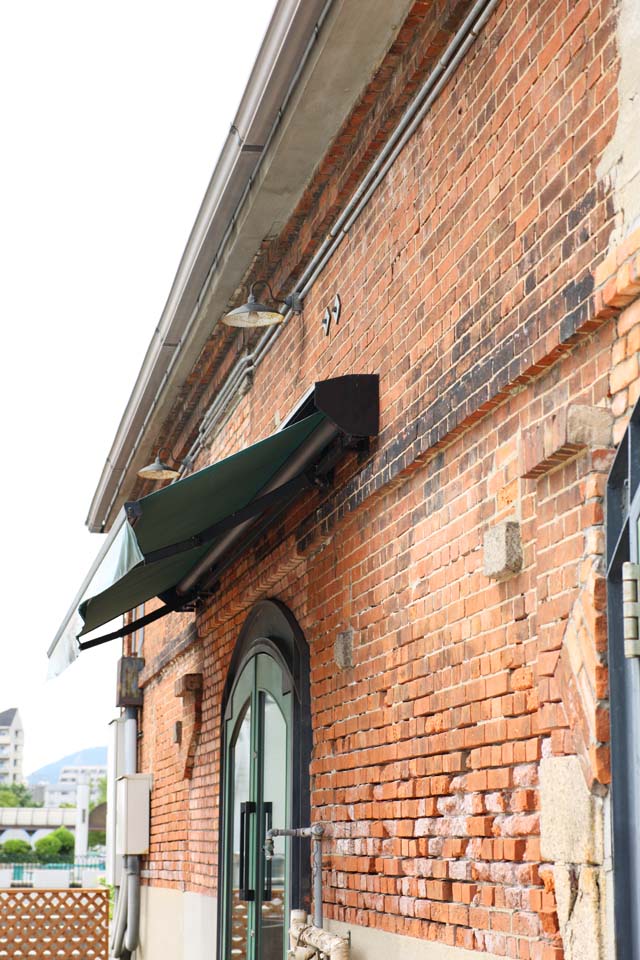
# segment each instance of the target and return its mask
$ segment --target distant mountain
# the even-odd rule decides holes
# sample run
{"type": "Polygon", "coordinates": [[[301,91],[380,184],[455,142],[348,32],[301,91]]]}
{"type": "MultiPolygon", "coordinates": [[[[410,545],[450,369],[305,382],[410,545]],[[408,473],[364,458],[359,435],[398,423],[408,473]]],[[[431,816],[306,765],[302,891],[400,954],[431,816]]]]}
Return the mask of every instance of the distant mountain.
{"type": "Polygon", "coordinates": [[[43,781],[53,784],[58,782],[61,770],[64,766],[91,765],[107,765],[107,747],[94,747],[82,750],[64,757],[57,761],[42,767],[30,774],[27,779],[29,784],[34,785],[43,781]]]}

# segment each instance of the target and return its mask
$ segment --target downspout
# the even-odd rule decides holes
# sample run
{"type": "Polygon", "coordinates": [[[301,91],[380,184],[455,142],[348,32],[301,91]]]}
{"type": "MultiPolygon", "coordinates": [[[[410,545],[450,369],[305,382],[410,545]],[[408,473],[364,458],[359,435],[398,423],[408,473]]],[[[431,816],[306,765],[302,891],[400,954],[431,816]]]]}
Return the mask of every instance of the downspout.
{"type": "MultiPolygon", "coordinates": [[[[140,904],[140,860],[138,855],[127,855],[124,859],[122,881],[116,907],[116,917],[112,942],[112,957],[118,960],[130,960],[132,954],[138,946],[139,938],[140,904]]],[[[125,710],[123,774],[135,774],[137,770],[137,707],[126,707],[125,710]]]]}

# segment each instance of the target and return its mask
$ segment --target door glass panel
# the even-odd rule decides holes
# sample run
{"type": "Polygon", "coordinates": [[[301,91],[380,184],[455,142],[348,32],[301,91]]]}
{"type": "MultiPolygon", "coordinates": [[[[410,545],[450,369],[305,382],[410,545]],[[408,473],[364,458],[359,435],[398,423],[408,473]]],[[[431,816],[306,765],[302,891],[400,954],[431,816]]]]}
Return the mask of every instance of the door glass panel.
{"type": "MultiPolygon", "coordinates": [[[[268,693],[262,694],[263,715],[263,796],[264,830],[271,826],[283,829],[287,823],[287,789],[288,773],[287,726],[276,700],[268,693]]],[[[261,907],[261,960],[284,960],[286,850],[284,837],[277,837],[274,841],[274,859],[265,865],[264,891],[261,907]]]]}
{"type": "MultiPolygon", "coordinates": [[[[251,741],[251,710],[250,705],[237,729],[237,734],[232,744],[231,762],[232,766],[232,794],[233,840],[231,854],[231,884],[232,890],[229,947],[227,953],[227,960],[246,960],[249,931],[249,902],[241,899],[240,879],[242,828],[241,805],[247,803],[250,799],[251,741]]],[[[248,821],[243,827],[249,828],[248,821]]]]}

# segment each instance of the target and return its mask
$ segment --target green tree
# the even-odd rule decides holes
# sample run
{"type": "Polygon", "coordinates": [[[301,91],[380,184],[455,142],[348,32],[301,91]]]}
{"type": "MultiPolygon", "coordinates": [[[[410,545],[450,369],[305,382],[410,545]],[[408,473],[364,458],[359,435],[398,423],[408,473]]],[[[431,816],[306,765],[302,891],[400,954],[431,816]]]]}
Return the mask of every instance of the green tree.
{"type": "Polygon", "coordinates": [[[89,850],[97,846],[101,847],[106,844],[106,831],[102,830],[90,830],[88,836],[88,846],[89,850]]]}
{"type": "Polygon", "coordinates": [[[27,786],[21,783],[13,783],[11,788],[15,795],[18,802],[17,805],[23,807],[29,807],[40,806],[34,800],[27,786]]]}
{"type": "Polygon", "coordinates": [[[37,859],[41,862],[46,863],[53,862],[59,859],[61,848],[61,841],[52,833],[39,839],[35,844],[35,848],[37,859]]]}
{"type": "Polygon", "coordinates": [[[0,789],[0,807],[37,807],[42,805],[35,802],[28,788],[23,784],[14,784],[3,785],[0,789]]]}
{"type": "Polygon", "coordinates": [[[32,859],[34,854],[32,847],[27,841],[20,839],[10,839],[0,846],[0,858],[5,862],[26,862],[32,859]]]}
{"type": "Polygon", "coordinates": [[[73,833],[64,827],[60,827],[51,833],[49,836],[56,838],[60,844],[59,859],[64,862],[73,862],[74,856],[75,839],[73,833]]]}
{"type": "Polygon", "coordinates": [[[90,804],[90,810],[92,810],[99,805],[107,801],[107,776],[99,777],[98,784],[98,793],[95,801],[90,804]]]}

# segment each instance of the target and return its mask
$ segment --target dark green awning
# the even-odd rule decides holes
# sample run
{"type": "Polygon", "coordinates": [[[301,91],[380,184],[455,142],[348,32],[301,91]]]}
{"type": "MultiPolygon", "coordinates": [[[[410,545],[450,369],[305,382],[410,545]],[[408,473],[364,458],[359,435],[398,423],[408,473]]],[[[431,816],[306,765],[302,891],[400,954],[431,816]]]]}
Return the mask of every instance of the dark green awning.
{"type": "Polygon", "coordinates": [[[202,593],[210,594],[222,572],[274,521],[280,511],[304,490],[329,482],[333,467],[346,449],[361,448],[361,443],[379,432],[379,380],[377,374],[349,374],[317,382],[295,412],[288,427],[238,453],[126,506],[77,596],[90,598],[74,603],[48,652],[57,673],[72,661],[80,650],[126,635],[175,610],[186,609],[202,593]],[[89,638],[85,636],[156,596],[163,606],[107,634],[89,638]],[[80,633],[74,621],[79,615],[84,623],[80,633]],[[77,637],[87,638],[77,646],[77,637]]]}
{"type": "Polygon", "coordinates": [[[85,623],[79,636],[83,636],[154,597],[160,597],[175,588],[207,553],[223,532],[271,508],[278,499],[282,502],[293,499],[302,488],[296,477],[271,489],[283,468],[306,443],[327,426],[328,418],[322,413],[316,413],[215,464],[128,505],[127,512],[132,523],[125,524],[126,532],[119,545],[118,578],[106,589],[83,602],[78,609],[85,623]]]}

